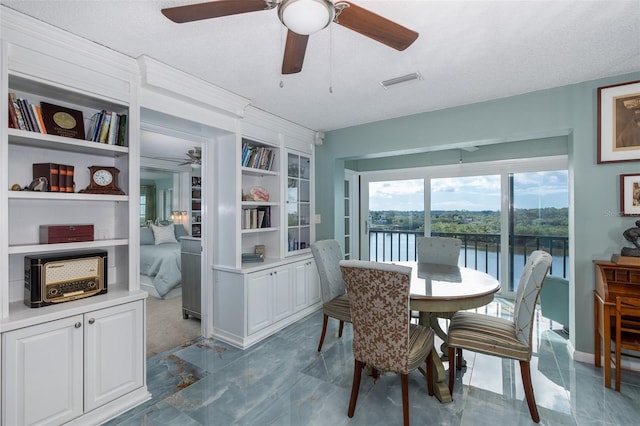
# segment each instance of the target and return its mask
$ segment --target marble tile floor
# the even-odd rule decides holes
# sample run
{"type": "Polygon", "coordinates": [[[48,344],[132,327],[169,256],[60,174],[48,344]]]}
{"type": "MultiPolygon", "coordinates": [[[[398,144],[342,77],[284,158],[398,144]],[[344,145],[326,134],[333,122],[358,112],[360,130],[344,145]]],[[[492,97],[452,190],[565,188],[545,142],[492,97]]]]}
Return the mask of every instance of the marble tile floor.
{"type": "MultiPolygon", "coordinates": [[[[152,400],[108,422],[106,426],[151,425],[281,425],[285,426],[312,425],[398,425],[402,423],[402,403],[399,375],[386,373],[376,381],[364,374],[354,418],[348,419],[347,412],[353,369],[353,358],[351,350],[352,328],[346,325],[342,339],[337,336],[338,321],[330,320],[322,354],[316,351],[322,320],[321,310],[244,351],[214,340],[201,338],[149,358],[147,368],[148,386],[153,395],[152,400]]],[[[560,326],[538,316],[534,333],[534,355],[531,365],[533,385],[542,425],[637,425],[640,417],[640,376],[622,371],[622,391],[618,393],[603,386],[602,370],[591,365],[572,361],[567,351],[567,336],[560,326]]],[[[465,351],[467,366],[457,377],[452,403],[443,404],[427,395],[425,379],[418,370],[410,374],[409,392],[411,425],[533,425],[526,404],[517,362],[465,351]]],[[[497,301],[483,309],[489,314],[509,316],[510,303],[497,301]]]]}

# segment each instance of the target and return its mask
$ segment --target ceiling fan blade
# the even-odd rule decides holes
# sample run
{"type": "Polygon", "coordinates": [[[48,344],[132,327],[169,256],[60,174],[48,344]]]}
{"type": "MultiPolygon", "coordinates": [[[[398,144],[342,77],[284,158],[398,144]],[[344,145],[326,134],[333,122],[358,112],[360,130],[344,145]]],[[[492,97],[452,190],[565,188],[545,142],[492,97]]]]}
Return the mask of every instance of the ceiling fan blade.
{"type": "Polygon", "coordinates": [[[339,1],[336,5],[336,9],[340,9],[340,5],[344,4],[348,5],[338,13],[335,22],[352,30],[386,45],[400,51],[404,50],[412,44],[418,37],[418,33],[352,3],[339,1]]]}
{"type": "Polygon", "coordinates": [[[263,0],[220,0],[201,3],[165,8],[160,11],[169,19],[177,23],[182,23],[225,16],[271,9],[276,5],[270,5],[263,0]]]}
{"type": "Polygon", "coordinates": [[[302,69],[307,44],[309,36],[307,35],[301,35],[289,30],[287,36],[282,67],[282,74],[292,74],[300,72],[302,69]]]}

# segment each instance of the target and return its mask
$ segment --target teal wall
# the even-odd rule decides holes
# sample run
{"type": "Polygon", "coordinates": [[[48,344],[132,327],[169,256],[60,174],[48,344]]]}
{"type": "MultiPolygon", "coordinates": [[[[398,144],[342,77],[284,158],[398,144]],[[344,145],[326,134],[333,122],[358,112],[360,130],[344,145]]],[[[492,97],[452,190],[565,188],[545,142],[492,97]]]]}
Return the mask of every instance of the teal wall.
{"type": "MultiPolygon", "coordinates": [[[[343,184],[345,163],[351,168],[363,170],[425,166],[458,161],[457,148],[486,145],[480,152],[494,151],[496,157],[483,160],[558,153],[567,152],[569,157],[570,197],[570,274],[571,278],[570,317],[571,341],[576,351],[585,354],[593,354],[593,305],[594,271],[592,260],[608,258],[626,244],[621,232],[634,225],[635,218],[619,217],[619,174],[638,173],[640,164],[636,162],[597,164],[597,87],[640,80],[640,72],[632,74],[545,90],[492,101],[398,118],[326,132],[323,144],[316,147],[315,161],[316,191],[316,213],[321,215],[321,223],[316,225],[316,239],[335,238],[341,240],[344,234],[343,213],[343,184]],[[456,149],[456,154],[440,152],[448,149],[456,149]]],[[[466,161],[473,153],[462,152],[466,161]]]]}

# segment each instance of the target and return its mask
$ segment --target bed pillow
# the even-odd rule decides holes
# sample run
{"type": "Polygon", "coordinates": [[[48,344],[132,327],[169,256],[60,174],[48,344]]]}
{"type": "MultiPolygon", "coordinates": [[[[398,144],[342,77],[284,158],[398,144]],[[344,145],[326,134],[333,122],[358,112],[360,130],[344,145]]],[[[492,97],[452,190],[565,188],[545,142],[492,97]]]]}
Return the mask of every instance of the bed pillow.
{"type": "Polygon", "coordinates": [[[155,243],[153,231],[148,227],[145,226],[140,228],[140,245],[154,245],[155,243]]]}
{"type": "Polygon", "coordinates": [[[155,245],[163,244],[168,243],[177,243],[175,236],[174,226],[157,226],[152,224],[151,228],[153,231],[155,241],[155,245]]]}
{"type": "Polygon", "coordinates": [[[183,236],[187,236],[188,234],[183,224],[175,224],[175,238],[178,239],[183,236]]]}

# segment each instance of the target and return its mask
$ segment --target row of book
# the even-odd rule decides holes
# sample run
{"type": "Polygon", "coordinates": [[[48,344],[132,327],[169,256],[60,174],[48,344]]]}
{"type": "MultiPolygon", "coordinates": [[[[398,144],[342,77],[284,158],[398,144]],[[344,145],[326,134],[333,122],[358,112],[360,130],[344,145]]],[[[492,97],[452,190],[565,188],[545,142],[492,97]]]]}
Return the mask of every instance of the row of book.
{"type": "Polygon", "coordinates": [[[40,177],[45,177],[48,182],[48,192],[66,192],[73,193],[75,185],[74,180],[74,166],[51,163],[35,163],[32,165],[33,173],[33,179],[36,179],[40,177]]]}
{"type": "Polygon", "coordinates": [[[94,114],[90,121],[86,136],[86,140],[113,145],[125,146],[126,137],[127,115],[109,111],[103,110],[94,114]]]}
{"type": "Polygon", "coordinates": [[[9,127],[17,129],[31,131],[41,133],[47,133],[42,115],[41,106],[29,103],[26,99],[18,98],[15,93],[11,92],[9,94],[9,127]]]}
{"type": "Polygon", "coordinates": [[[252,146],[245,142],[243,142],[242,151],[242,167],[246,167],[267,170],[271,170],[275,156],[274,150],[264,147],[252,146]]]}
{"type": "Polygon", "coordinates": [[[243,210],[242,229],[252,229],[267,228],[271,227],[271,221],[270,206],[261,206],[254,208],[248,208],[243,210]]]}
{"type": "Polygon", "coordinates": [[[242,253],[241,255],[241,259],[242,263],[264,262],[264,255],[259,253],[242,253]]]}

